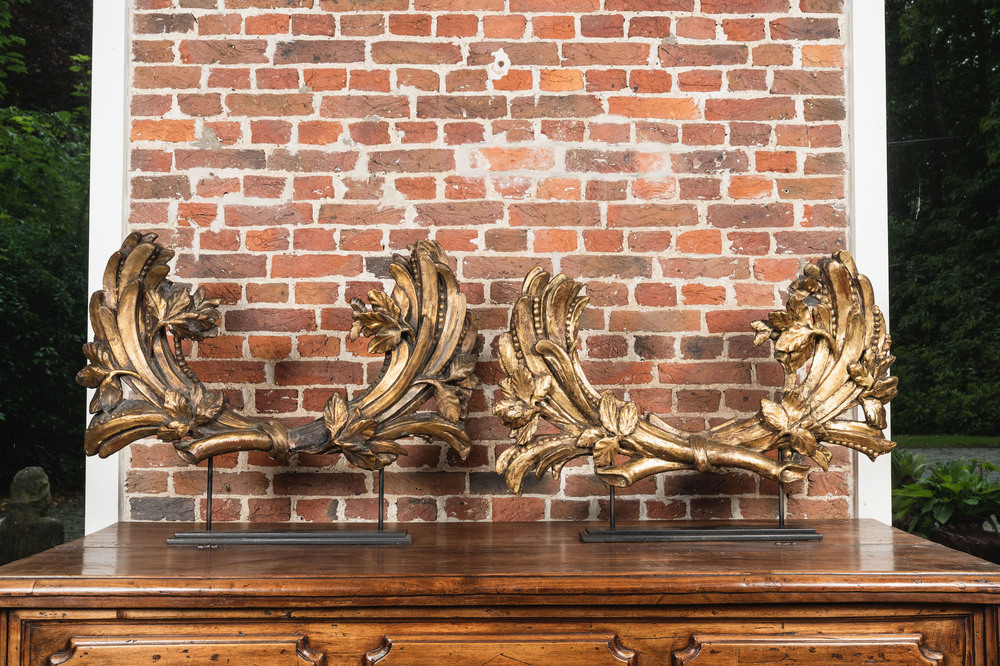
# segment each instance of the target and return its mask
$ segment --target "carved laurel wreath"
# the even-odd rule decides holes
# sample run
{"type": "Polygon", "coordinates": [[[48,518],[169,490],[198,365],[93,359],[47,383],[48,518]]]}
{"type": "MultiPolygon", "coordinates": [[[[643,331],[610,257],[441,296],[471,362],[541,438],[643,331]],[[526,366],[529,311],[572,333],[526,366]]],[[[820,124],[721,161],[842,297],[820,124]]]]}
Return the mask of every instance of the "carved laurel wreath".
{"type": "Polygon", "coordinates": [[[370,308],[354,298],[350,338],[370,337],[369,352],[386,354],[382,372],[369,388],[348,402],[337,393],[328,401],[322,418],[289,430],[277,420],[246,417],[226,407],[221,393],[205,387],[189,366],[182,351],[182,340],[200,340],[218,334],[218,299],[207,298],[201,286],[192,293],[188,286],[166,280],[173,252],[156,243],[154,234],[132,233],[110,259],[104,274],[103,289],[93,294],[89,310],[95,338],[83,347],[90,364],[77,374],[78,383],[96,390],[89,409],[94,415],[84,438],[87,455],[107,456],[140,439],[150,437],[172,442],[180,457],[191,464],[228,451],[261,450],[282,461],[291,453],[342,453],[352,464],[365,469],[380,469],[407,452],[395,440],[412,435],[443,440],[465,458],[471,445],[463,425],[471,391],[477,383],[471,351],[477,332],[444,253],[438,244],[426,240],[410,247],[410,257],[394,256],[389,269],[397,284],[390,295],[378,290],[369,291],[370,308]],[[433,396],[436,412],[418,411],[433,396]]]}
{"type": "Polygon", "coordinates": [[[887,376],[893,358],[883,316],[874,302],[870,281],[858,272],[849,252],[843,251],[805,267],[803,275],[792,283],[785,310],[772,312],[766,321],[754,321],[755,345],[774,340],[775,357],[785,369],[785,383],[781,401],[763,400],[755,417],[727,422],[698,435],[681,432],[651,414],[643,414],[634,403],[618,399],[611,391],[597,392],[583,373],[577,351],[580,318],[589,299],[579,294],[584,286],[561,274],[553,278],[539,267],[529,272],[511,316],[510,331],[499,338],[499,356],[505,375],[492,411],[509,427],[516,443],[497,458],[496,468],[513,492],[520,492],[524,476],[533,469],[538,477],[550,469],[557,475],[570,459],[592,455],[596,474],[610,485],[625,486],[659,472],[693,468],[706,473],[720,467],[745,469],[775,480],[790,481],[806,475],[807,465],[765,455],[767,451],[794,452],[811,458],[826,470],[832,454],[822,442],[850,447],[873,459],[896,446],[882,436],[886,423],[885,405],[896,395],[897,379],[887,376]],[[863,409],[865,422],[834,420],[857,405],[863,409]],[[537,434],[539,419],[545,419],[559,431],[555,434],[537,434]],[[804,378],[798,381],[799,371],[811,360],[804,378]]]}

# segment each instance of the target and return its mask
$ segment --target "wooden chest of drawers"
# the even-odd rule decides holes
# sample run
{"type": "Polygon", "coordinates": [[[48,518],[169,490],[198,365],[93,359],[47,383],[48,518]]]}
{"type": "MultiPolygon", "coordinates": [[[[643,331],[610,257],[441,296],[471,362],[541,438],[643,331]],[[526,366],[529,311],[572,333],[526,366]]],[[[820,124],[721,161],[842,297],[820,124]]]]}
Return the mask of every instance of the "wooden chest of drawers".
{"type": "Polygon", "coordinates": [[[178,524],[124,523],[0,569],[1,665],[30,664],[670,664],[799,663],[1000,664],[1000,568],[871,521],[810,522],[825,539],[799,543],[583,544],[578,538],[580,523],[407,524],[414,541],[411,546],[270,546],[202,548],[164,545],[178,524]]]}

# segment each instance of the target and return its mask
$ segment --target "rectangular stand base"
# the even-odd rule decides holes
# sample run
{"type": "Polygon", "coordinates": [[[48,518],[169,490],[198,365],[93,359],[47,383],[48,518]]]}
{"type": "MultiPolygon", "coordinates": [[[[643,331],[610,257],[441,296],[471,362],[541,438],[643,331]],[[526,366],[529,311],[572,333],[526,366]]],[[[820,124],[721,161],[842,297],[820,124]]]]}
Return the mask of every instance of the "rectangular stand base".
{"type": "Polygon", "coordinates": [[[404,530],[337,530],[315,531],[290,531],[203,531],[179,532],[166,540],[167,545],[188,545],[193,546],[256,545],[410,545],[413,538],[404,530]]]}
{"type": "Polygon", "coordinates": [[[586,529],[580,533],[580,540],[585,543],[625,543],[648,542],[702,542],[725,541],[769,541],[774,542],[817,541],[822,539],[822,535],[809,528],[778,527],[768,528],[676,528],[644,529],[586,529]]]}

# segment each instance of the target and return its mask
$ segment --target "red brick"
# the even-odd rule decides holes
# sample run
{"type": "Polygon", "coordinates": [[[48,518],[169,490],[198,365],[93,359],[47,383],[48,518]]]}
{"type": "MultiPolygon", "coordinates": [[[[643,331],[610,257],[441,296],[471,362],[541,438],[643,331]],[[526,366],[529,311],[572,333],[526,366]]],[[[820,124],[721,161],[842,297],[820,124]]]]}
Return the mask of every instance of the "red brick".
{"type": "Polygon", "coordinates": [[[843,75],[841,71],[818,71],[780,70],[774,72],[771,94],[783,95],[843,96],[845,90],[843,75]]]}
{"type": "Polygon", "coordinates": [[[731,70],[726,73],[728,89],[733,92],[752,91],[750,90],[763,91],[767,89],[767,74],[765,70],[751,69],[744,69],[742,70],[731,70]]]}
{"type": "Polygon", "coordinates": [[[628,234],[628,248],[634,251],[653,252],[663,252],[672,248],[672,240],[673,236],[671,232],[663,231],[633,231],[628,234]]]}
{"type": "Polygon", "coordinates": [[[503,206],[500,202],[488,201],[472,201],[468,202],[422,203],[415,206],[416,216],[414,221],[418,224],[428,226],[469,226],[492,225],[497,224],[503,217],[503,206]]]}
{"type": "Polygon", "coordinates": [[[130,109],[133,116],[161,116],[168,112],[172,106],[172,97],[169,95],[149,95],[133,94],[131,102],[130,109]]]}
{"type": "Polygon", "coordinates": [[[244,32],[247,34],[266,35],[289,33],[290,16],[284,14],[262,14],[246,16],[244,32]]]}
{"type": "Polygon", "coordinates": [[[666,279],[691,279],[695,278],[716,279],[745,279],[749,277],[749,270],[748,261],[744,258],[737,257],[729,258],[719,257],[717,258],[661,258],[660,263],[663,274],[666,279]]]}
{"type": "Polygon", "coordinates": [[[486,188],[484,179],[480,178],[475,178],[455,176],[447,176],[444,181],[445,187],[445,199],[481,199],[486,197],[486,188]]]}
{"type": "Polygon", "coordinates": [[[625,97],[612,97],[608,99],[608,109],[610,114],[634,118],[683,119],[697,119],[699,115],[698,105],[694,99],[686,98],[640,97],[627,96],[625,97]]]}
{"type": "Polygon", "coordinates": [[[225,206],[225,223],[229,226],[268,226],[294,224],[304,224],[312,222],[312,207],[307,204],[284,204],[275,206],[229,205],[225,206]]]}
{"type": "Polygon", "coordinates": [[[681,72],[677,76],[678,87],[681,91],[688,92],[709,92],[721,90],[722,84],[722,73],[714,70],[690,70],[681,72]]]}
{"type": "Polygon", "coordinates": [[[394,184],[395,190],[408,199],[432,199],[436,198],[436,180],[432,177],[420,177],[418,178],[396,178],[394,184]]]}
{"type": "MultiPolygon", "coordinates": [[[[452,14],[439,16],[436,21],[435,34],[439,37],[472,37],[477,34],[479,23],[478,17],[474,15],[452,14]]],[[[523,32],[523,16],[522,21],[521,33],[514,35],[514,37],[520,37],[523,32]]],[[[506,36],[507,35],[486,34],[486,37],[506,36]]]]}
{"type": "Polygon", "coordinates": [[[257,117],[270,116],[303,116],[310,115],[314,112],[312,95],[296,93],[283,94],[271,93],[250,94],[246,93],[233,93],[225,96],[225,105],[233,115],[257,117]]]}
{"type": "Polygon", "coordinates": [[[294,232],[293,247],[297,250],[320,252],[328,252],[337,250],[337,245],[334,231],[330,229],[309,227],[307,228],[297,228],[294,232]]]}
{"type": "Polygon", "coordinates": [[[417,36],[431,36],[432,18],[429,14],[394,14],[389,16],[389,21],[388,25],[390,34],[398,35],[417,36]]]}
{"type": "Polygon", "coordinates": [[[562,47],[562,65],[567,67],[632,66],[638,66],[647,65],[649,60],[649,45],[631,42],[621,42],[613,44],[608,44],[593,42],[563,42],[562,47]]]}
{"type": "Polygon", "coordinates": [[[625,70],[615,69],[592,69],[585,71],[585,90],[588,92],[598,92],[619,90],[623,90],[627,87],[625,70]]]}
{"type": "Polygon", "coordinates": [[[600,14],[582,15],[580,20],[581,30],[581,35],[590,38],[616,38],[620,39],[624,37],[624,16],[619,14],[615,15],[600,14]]]}
{"type": "Polygon", "coordinates": [[[151,66],[136,66],[133,72],[133,86],[140,89],[154,89],[158,88],[171,89],[186,89],[199,88],[202,71],[200,67],[161,65],[153,65],[151,66]]]}
{"type": "Polygon", "coordinates": [[[775,40],[796,41],[815,41],[827,39],[835,39],[840,37],[839,21],[835,18],[812,18],[788,17],[770,21],[770,30],[771,38],[775,40]]]}
{"type": "Polygon", "coordinates": [[[378,14],[347,14],[340,17],[341,34],[344,36],[372,36],[384,34],[385,30],[385,20],[384,15],[378,14]]]}
{"type": "Polygon", "coordinates": [[[606,0],[604,8],[608,11],[660,12],[694,12],[694,0],[606,0]]]}
{"type": "Polygon", "coordinates": [[[726,291],[724,287],[720,286],[710,286],[702,284],[692,283],[687,283],[682,286],[681,290],[683,301],[686,305],[720,305],[726,302],[726,291]]]}
{"type": "Polygon", "coordinates": [[[317,91],[343,90],[347,84],[347,72],[345,69],[333,68],[310,68],[303,71],[304,82],[307,87],[317,91]]]}
{"type": "Polygon", "coordinates": [[[746,120],[750,121],[777,120],[795,118],[795,102],[788,98],[769,98],[767,99],[710,99],[705,102],[705,120],[746,120]]]}
{"type": "Polygon", "coordinates": [[[661,332],[692,331],[700,329],[700,314],[695,311],[671,310],[661,310],[633,311],[621,309],[611,310],[609,321],[608,330],[612,331],[631,332],[635,331],[646,332],[661,332]]]}
{"type": "Polygon", "coordinates": [[[723,30],[728,41],[750,42],[761,41],[765,39],[766,33],[764,19],[751,18],[749,19],[726,19],[722,21],[723,30]]]}
{"type": "Polygon", "coordinates": [[[486,249],[496,252],[522,252],[527,250],[527,234],[526,230],[520,229],[488,229],[485,234],[486,249]]]}
{"type": "Polygon", "coordinates": [[[757,258],[754,261],[754,279],[766,282],[785,282],[795,279],[798,275],[800,270],[799,261],[795,259],[779,259],[757,258]]]}
{"type": "Polygon", "coordinates": [[[296,69],[286,68],[259,68],[255,70],[256,87],[259,89],[296,89],[300,87],[299,82],[299,73],[296,69]]]}
{"type": "MultiPolygon", "coordinates": [[[[248,197],[267,198],[280,198],[284,189],[285,179],[281,178],[266,176],[256,176],[248,175],[244,177],[244,192],[248,197]]],[[[234,191],[239,191],[238,185],[234,191]]]]}
{"type": "Polygon", "coordinates": [[[728,192],[729,196],[735,199],[768,199],[773,198],[774,185],[774,181],[769,178],[756,176],[731,176],[728,192]]]}
{"type": "Polygon", "coordinates": [[[173,41],[169,40],[133,40],[132,47],[133,60],[138,63],[168,63],[174,61],[173,41]]]}
{"type": "Polygon", "coordinates": [[[777,189],[780,199],[803,199],[807,200],[826,199],[843,199],[845,192],[845,182],[843,177],[816,177],[812,178],[777,178],[777,189]]]}
{"type": "Polygon", "coordinates": [[[252,142],[256,144],[288,144],[291,140],[292,123],[286,121],[270,120],[257,120],[250,123],[252,142]]]}
{"type": "Polygon", "coordinates": [[[659,57],[661,64],[665,67],[713,67],[746,64],[749,59],[749,51],[746,46],[737,44],[714,44],[708,45],[686,44],[673,44],[659,46],[659,57]]]}
{"type": "Polygon", "coordinates": [[[509,211],[510,225],[515,226],[527,226],[557,228],[571,226],[597,226],[600,221],[600,213],[598,205],[593,203],[526,203],[511,205],[509,211]]]}
{"type": "Polygon", "coordinates": [[[717,22],[713,19],[707,17],[697,16],[679,18],[676,23],[676,32],[677,36],[689,39],[704,40],[713,40],[716,38],[717,26],[717,22]]]}
{"type": "Polygon", "coordinates": [[[700,230],[687,231],[678,235],[677,240],[677,248],[680,252],[692,254],[721,254],[722,250],[722,240],[721,231],[706,229],[700,230]]]}
{"type": "Polygon", "coordinates": [[[669,227],[691,225],[696,224],[698,215],[696,207],[692,205],[680,204],[615,204],[608,207],[608,226],[612,228],[621,227],[669,227]]]}
{"type": "Polygon", "coordinates": [[[771,172],[792,173],[796,171],[797,167],[797,153],[794,151],[757,151],[755,154],[756,170],[759,172],[771,172]]]}
{"type": "Polygon", "coordinates": [[[300,14],[291,16],[291,33],[294,35],[304,35],[333,37],[336,32],[336,22],[334,16],[330,15],[312,15],[300,14]]]}
{"type": "Polygon", "coordinates": [[[690,123],[682,126],[682,143],[686,145],[704,146],[709,145],[721,145],[725,143],[726,133],[725,125],[713,123],[690,123]]]}
{"type": "Polygon", "coordinates": [[[227,88],[233,90],[250,88],[250,68],[227,68],[209,68],[208,87],[213,88],[227,88]]]}
{"type": "Polygon", "coordinates": [[[179,44],[179,53],[181,62],[185,64],[228,64],[267,63],[268,59],[266,54],[267,44],[266,40],[240,39],[232,39],[210,40],[182,40],[179,44]]]}
{"type": "Polygon", "coordinates": [[[315,314],[312,310],[269,308],[247,308],[228,312],[225,317],[226,329],[230,331],[248,332],[263,331],[279,331],[286,332],[309,331],[316,329],[315,314]]]}
{"type": "Polygon", "coordinates": [[[784,13],[789,11],[790,7],[789,0],[702,0],[701,8],[703,12],[714,14],[746,14],[769,13],[784,13]]]}
{"type": "Polygon", "coordinates": [[[275,65],[283,65],[307,63],[342,63],[363,62],[365,58],[365,43],[360,40],[295,40],[276,43],[273,61],[275,65]]]}
{"type": "Polygon", "coordinates": [[[217,216],[217,206],[214,204],[200,203],[189,203],[185,204],[178,204],[178,208],[177,215],[179,224],[182,224],[205,227],[210,226],[217,216]]]}
{"type": "Polygon", "coordinates": [[[487,15],[483,17],[483,32],[485,37],[489,39],[520,39],[524,34],[527,22],[525,16],[521,15],[487,15]]]}
{"type": "Polygon", "coordinates": [[[653,93],[662,93],[670,91],[672,82],[670,74],[664,71],[658,70],[634,70],[629,73],[629,87],[636,93],[642,94],[653,93]]]}
{"type": "Polygon", "coordinates": [[[245,246],[248,251],[255,252],[263,252],[284,250],[288,249],[288,241],[289,233],[287,229],[277,228],[268,228],[257,230],[252,229],[245,232],[245,246]]]}
{"type": "Polygon", "coordinates": [[[406,65],[421,64],[429,65],[442,64],[456,64],[462,62],[461,48],[457,44],[426,42],[374,42],[371,47],[371,55],[373,62],[380,64],[402,64],[406,65]]]}
{"type": "Polygon", "coordinates": [[[280,386],[302,385],[306,386],[327,385],[338,386],[346,384],[353,385],[360,385],[363,380],[363,368],[360,364],[344,361],[283,361],[274,365],[274,383],[280,386]]]}
{"type": "Polygon", "coordinates": [[[150,34],[183,33],[190,32],[195,29],[196,22],[193,14],[185,13],[166,13],[162,14],[138,13],[134,16],[133,31],[137,34],[150,34]]]}
{"type": "Polygon", "coordinates": [[[378,151],[369,154],[369,171],[374,172],[386,172],[409,173],[454,171],[455,167],[454,155],[451,150],[433,149],[416,149],[412,150],[378,151]]]}
{"type": "Polygon", "coordinates": [[[169,172],[172,164],[172,153],[162,150],[136,149],[131,150],[130,157],[130,164],[132,169],[136,171],[159,172],[169,172]]]}
{"type": "Polygon", "coordinates": [[[636,303],[640,305],[657,307],[672,306],[677,304],[677,294],[676,289],[673,285],[661,283],[649,282],[647,283],[640,283],[635,286],[635,293],[636,303]]]}
{"type": "MultiPolygon", "coordinates": [[[[340,287],[339,283],[333,282],[322,282],[310,281],[296,283],[295,294],[295,302],[302,304],[331,304],[337,301],[339,296],[340,287]]],[[[303,343],[304,337],[300,335],[298,339],[301,345],[303,343]]],[[[380,242],[377,249],[383,249],[380,242]]],[[[343,243],[346,250],[347,243],[343,243]]]]}
{"type": "Polygon", "coordinates": [[[196,191],[199,196],[206,197],[221,197],[233,192],[238,192],[241,190],[239,179],[235,178],[215,178],[211,177],[200,180],[197,186],[196,191]]]}
{"type": "Polygon", "coordinates": [[[580,200],[582,196],[581,183],[578,179],[568,178],[548,178],[539,183],[536,196],[539,199],[574,200],[580,200]]]}
{"type": "Polygon", "coordinates": [[[750,384],[750,369],[748,365],[736,362],[701,362],[694,363],[661,363],[657,365],[660,380],[665,383],[678,384],[699,384],[703,385],[720,384],[750,384]]]}
{"type": "Polygon", "coordinates": [[[399,208],[383,207],[375,204],[325,203],[320,206],[318,217],[319,224],[375,225],[387,225],[398,224],[403,218],[403,210],[399,208]]]}
{"type": "Polygon", "coordinates": [[[131,186],[131,195],[133,199],[186,199],[190,197],[190,185],[186,176],[147,176],[143,177],[133,177],[130,182],[131,186]]]}
{"type": "Polygon", "coordinates": [[[642,37],[665,38],[671,36],[671,18],[666,16],[646,16],[640,15],[631,17],[629,24],[628,37],[642,37]]]}

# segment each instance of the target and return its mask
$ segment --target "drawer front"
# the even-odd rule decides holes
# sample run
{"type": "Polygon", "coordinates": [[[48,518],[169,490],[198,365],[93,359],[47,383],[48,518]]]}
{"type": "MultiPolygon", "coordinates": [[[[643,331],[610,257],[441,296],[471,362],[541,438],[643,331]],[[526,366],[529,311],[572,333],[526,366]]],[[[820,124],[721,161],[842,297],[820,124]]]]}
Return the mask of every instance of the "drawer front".
{"type": "Polygon", "coordinates": [[[384,665],[502,663],[533,664],[672,664],[791,663],[988,664],[995,656],[981,638],[985,624],[983,610],[970,607],[936,608],[810,607],[709,607],[623,608],[598,606],[543,608],[426,608],[235,610],[220,610],[10,611],[8,666],[31,664],[306,664],[375,664],[384,665]]]}
{"type": "Polygon", "coordinates": [[[260,636],[223,635],[211,636],[190,635],[174,636],[149,636],[124,634],[120,636],[75,636],[69,640],[67,649],[51,656],[47,661],[48,665],[89,666],[138,666],[171,663],[202,664],[244,666],[255,664],[273,664],[277,666],[305,666],[325,663],[323,655],[310,649],[304,637],[292,635],[260,636]]]}
{"type": "Polygon", "coordinates": [[[705,635],[693,636],[689,648],[673,654],[674,666],[725,666],[733,664],[778,664],[782,663],[809,664],[907,664],[927,666],[936,666],[943,663],[943,655],[925,648],[923,636],[919,634],[877,635],[815,635],[793,636],[705,635]]]}

